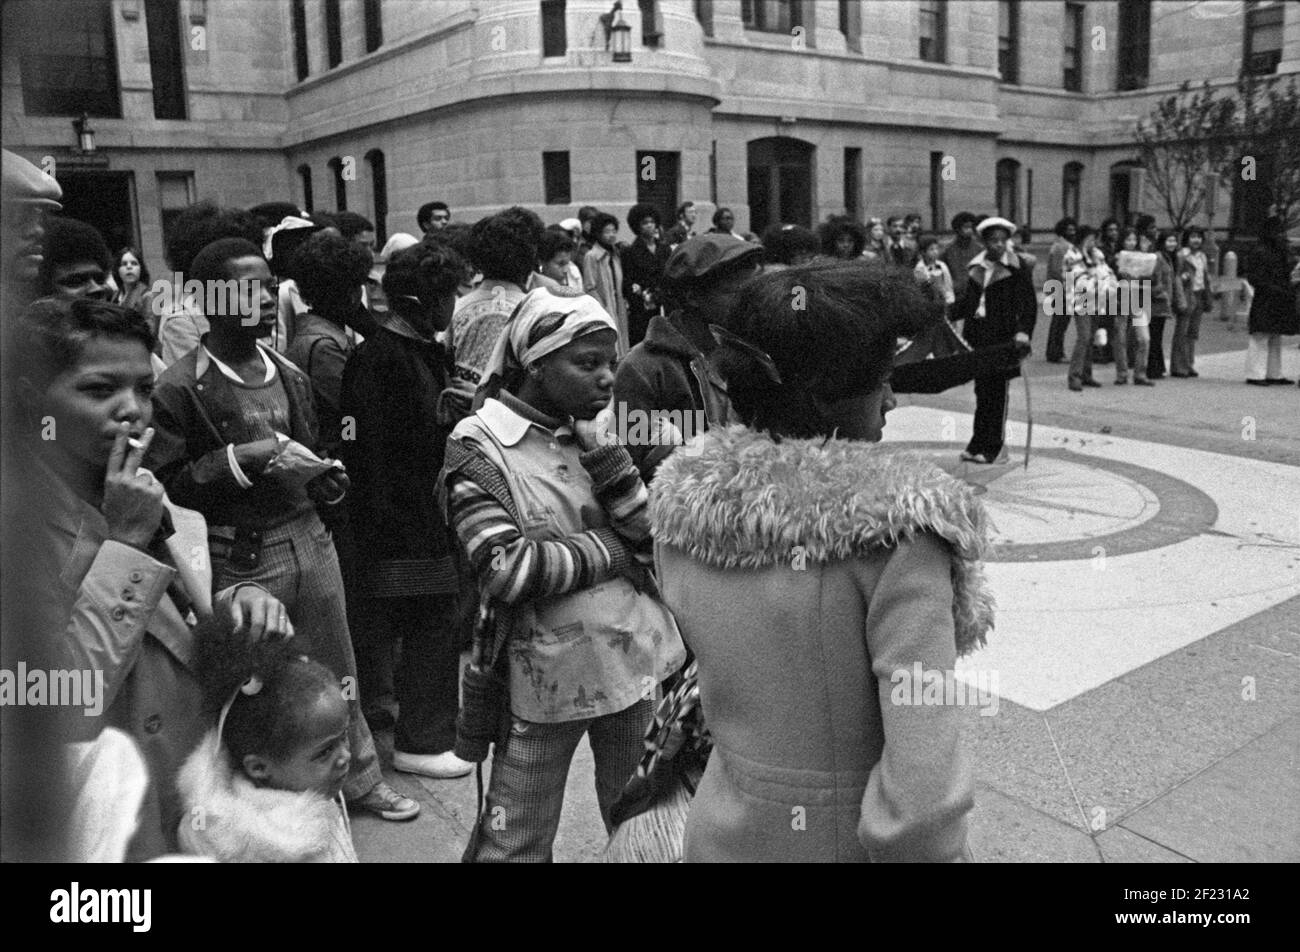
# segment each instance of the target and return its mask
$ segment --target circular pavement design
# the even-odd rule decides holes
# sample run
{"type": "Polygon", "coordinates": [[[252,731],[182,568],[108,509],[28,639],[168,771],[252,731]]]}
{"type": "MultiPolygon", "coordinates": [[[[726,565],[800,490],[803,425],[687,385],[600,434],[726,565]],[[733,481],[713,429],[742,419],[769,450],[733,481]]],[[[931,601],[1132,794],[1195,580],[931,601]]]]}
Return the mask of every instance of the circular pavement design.
{"type": "Polygon", "coordinates": [[[1218,506],[1206,493],[1184,481],[1149,468],[1057,448],[1033,449],[1028,470],[1023,466],[1023,448],[1008,448],[1012,460],[1007,464],[988,466],[961,462],[953,444],[938,442],[897,442],[886,446],[915,452],[974,487],[983,500],[992,523],[994,547],[988,562],[1015,562],[1083,560],[1102,554],[1115,556],[1157,549],[1212,531],[1218,517],[1218,506]]]}

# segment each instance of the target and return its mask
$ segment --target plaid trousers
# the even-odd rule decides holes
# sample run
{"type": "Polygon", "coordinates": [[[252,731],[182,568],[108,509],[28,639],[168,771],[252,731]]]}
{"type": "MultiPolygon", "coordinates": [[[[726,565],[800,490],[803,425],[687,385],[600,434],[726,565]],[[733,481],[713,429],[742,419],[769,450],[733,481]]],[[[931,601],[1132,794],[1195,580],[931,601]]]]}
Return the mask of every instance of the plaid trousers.
{"type": "Polygon", "coordinates": [[[572,757],[582,737],[587,734],[593,752],[598,803],[607,832],[612,828],[610,812],[645,751],[644,737],[656,707],[653,698],[639,701],[623,711],[595,718],[556,723],[531,722],[515,718],[507,740],[494,751],[489,787],[478,831],[477,850],[464,858],[476,862],[551,862],[553,844],[561,816],[565,787],[572,757]]]}
{"type": "Polygon", "coordinates": [[[374,742],[361,711],[355,660],[347,621],[341,572],[333,541],[316,512],[312,510],[284,525],[264,531],[259,565],[251,570],[237,569],[228,564],[213,565],[218,590],[238,582],[252,581],[261,585],[285,605],[295,632],[293,640],[307,656],[327,666],[350,687],[348,694],[351,765],[342,791],[348,801],[363,797],[383,778],[374,742]]]}

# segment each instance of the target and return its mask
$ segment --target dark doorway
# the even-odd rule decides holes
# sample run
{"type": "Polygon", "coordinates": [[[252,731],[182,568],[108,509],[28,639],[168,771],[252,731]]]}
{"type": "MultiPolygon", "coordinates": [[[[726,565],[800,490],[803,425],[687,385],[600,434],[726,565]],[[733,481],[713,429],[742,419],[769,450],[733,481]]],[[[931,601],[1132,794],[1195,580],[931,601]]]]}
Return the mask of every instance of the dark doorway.
{"type": "Polygon", "coordinates": [[[82,221],[98,229],[113,253],[128,245],[139,247],[138,217],[136,211],[134,175],[130,172],[88,171],[70,171],[60,168],[58,181],[62,189],[62,215],[82,221]]]}
{"type": "Polygon", "coordinates": [[[750,209],[750,231],[760,233],[772,223],[793,224],[812,227],[812,170],[814,147],[811,143],[787,137],[772,137],[753,141],[748,144],[748,198],[750,209]]]}

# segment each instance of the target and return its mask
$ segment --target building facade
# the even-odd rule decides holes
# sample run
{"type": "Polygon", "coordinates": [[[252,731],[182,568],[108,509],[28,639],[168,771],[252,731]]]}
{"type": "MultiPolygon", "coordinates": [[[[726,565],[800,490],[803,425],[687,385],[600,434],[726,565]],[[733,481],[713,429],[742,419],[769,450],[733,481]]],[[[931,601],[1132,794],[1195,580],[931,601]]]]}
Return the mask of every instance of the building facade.
{"type": "MultiPolygon", "coordinates": [[[[668,214],[680,200],[700,202],[705,220],[715,206],[731,206],[742,231],[779,221],[812,225],[832,214],[921,213],[927,227],[942,228],[959,209],[998,213],[1044,231],[1066,212],[1088,222],[1160,210],[1144,186],[1131,143],[1133,123],[1185,80],[1230,86],[1244,69],[1263,74],[1300,71],[1300,6],[1278,2],[1155,0],[951,0],[624,0],[618,12],[605,0],[18,0],[4,5],[3,136],[5,146],[53,169],[65,191],[67,212],[98,224],[114,244],[138,243],[159,272],[166,221],[177,209],[200,197],[238,206],[282,199],[325,210],[348,208],[374,219],[382,233],[417,232],[415,212],[425,202],[441,198],[463,222],[508,204],[527,204],[553,223],[590,204],[621,215],[637,200],[654,201],[668,214]],[[76,148],[72,121],[85,113],[94,135],[95,153],[76,148]]],[[[1244,214],[1245,198],[1222,195],[1212,224],[1223,227],[1244,214]]]]}

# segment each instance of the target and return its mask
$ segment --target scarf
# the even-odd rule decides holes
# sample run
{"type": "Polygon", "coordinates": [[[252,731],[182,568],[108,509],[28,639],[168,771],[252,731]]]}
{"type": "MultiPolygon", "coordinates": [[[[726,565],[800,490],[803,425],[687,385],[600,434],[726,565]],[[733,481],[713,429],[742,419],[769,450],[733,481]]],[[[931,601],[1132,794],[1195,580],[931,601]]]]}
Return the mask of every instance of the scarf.
{"type": "Polygon", "coordinates": [[[985,294],[988,288],[992,284],[1010,277],[1021,265],[1018,254],[1009,245],[999,259],[989,258],[987,250],[979,252],[969,263],[968,269],[981,284],[981,295],[975,315],[976,319],[986,317],[985,302],[985,294]],[[975,268],[980,268],[980,273],[975,275],[975,268]]]}
{"type": "Polygon", "coordinates": [[[476,412],[487,399],[495,397],[512,378],[544,357],[559,350],[578,338],[602,330],[617,331],[617,326],[608,312],[591,296],[566,297],[555,294],[545,287],[538,287],[526,294],[516,307],[500,335],[484,370],[483,381],[475,396],[473,408],[476,412]]]}

